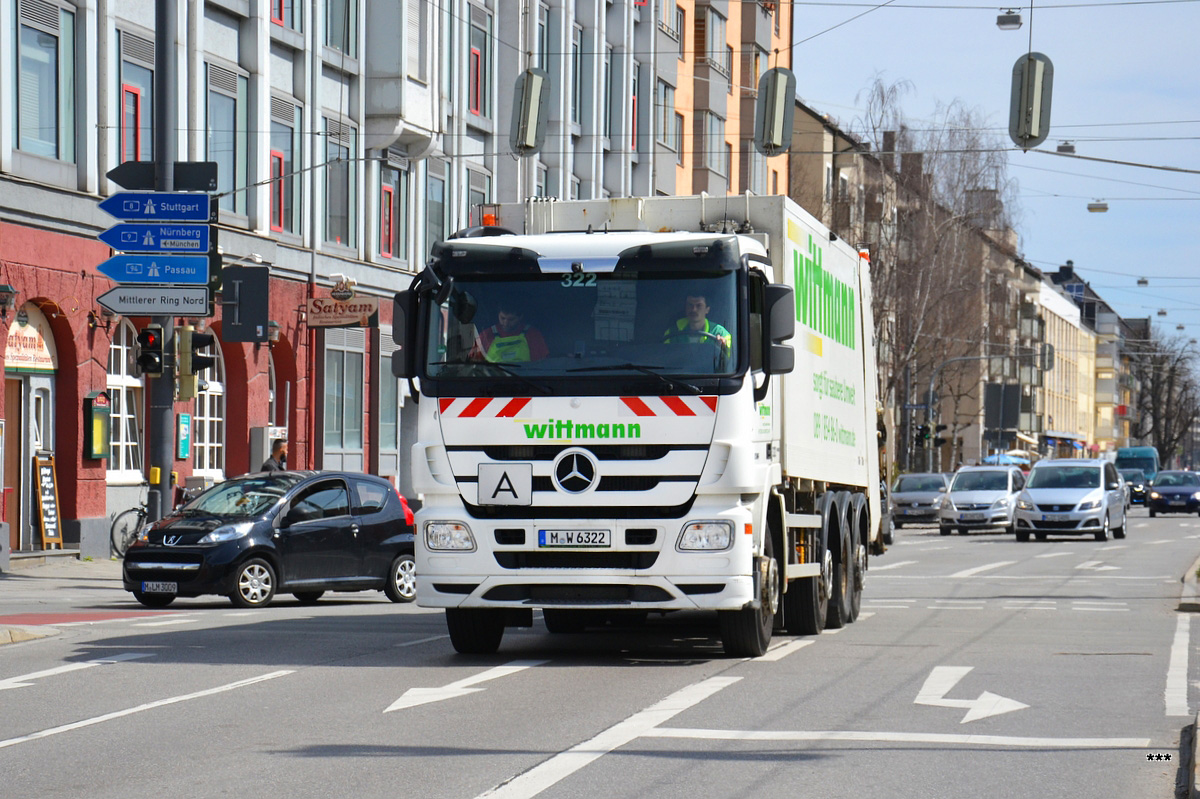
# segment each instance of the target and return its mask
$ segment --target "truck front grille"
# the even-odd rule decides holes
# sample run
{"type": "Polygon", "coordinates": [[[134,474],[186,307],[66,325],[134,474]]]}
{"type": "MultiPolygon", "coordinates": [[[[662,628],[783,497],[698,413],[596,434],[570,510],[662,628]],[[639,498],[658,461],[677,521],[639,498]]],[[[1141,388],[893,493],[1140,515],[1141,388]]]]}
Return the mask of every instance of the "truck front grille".
{"type": "Polygon", "coordinates": [[[658,558],[658,551],[638,552],[590,552],[568,551],[504,551],[493,553],[497,562],[504,569],[597,569],[640,570],[652,568],[658,558]]]}

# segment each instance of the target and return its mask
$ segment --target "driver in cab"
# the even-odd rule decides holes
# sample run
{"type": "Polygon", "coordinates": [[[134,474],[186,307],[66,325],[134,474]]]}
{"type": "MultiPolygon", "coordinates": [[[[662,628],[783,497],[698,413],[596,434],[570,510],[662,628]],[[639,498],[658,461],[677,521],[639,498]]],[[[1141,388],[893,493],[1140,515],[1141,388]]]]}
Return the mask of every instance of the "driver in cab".
{"type": "Polygon", "coordinates": [[[498,363],[515,363],[541,360],[548,355],[548,348],[543,336],[537,328],[525,322],[523,311],[512,302],[500,305],[497,315],[497,323],[481,331],[470,356],[471,360],[498,363]]]}
{"type": "Polygon", "coordinates": [[[682,343],[695,344],[707,342],[719,343],[723,356],[728,356],[731,348],[732,337],[728,330],[721,325],[711,321],[707,318],[710,308],[704,295],[689,295],[684,302],[684,317],[680,318],[664,332],[664,343],[682,343]]]}

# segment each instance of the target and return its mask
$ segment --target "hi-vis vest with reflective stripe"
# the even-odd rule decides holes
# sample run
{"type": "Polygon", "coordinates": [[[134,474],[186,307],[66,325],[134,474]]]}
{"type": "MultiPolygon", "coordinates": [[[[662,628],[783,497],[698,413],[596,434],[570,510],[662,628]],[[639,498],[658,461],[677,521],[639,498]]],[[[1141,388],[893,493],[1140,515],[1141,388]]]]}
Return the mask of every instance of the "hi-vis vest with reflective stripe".
{"type": "MultiPolygon", "coordinates": [[[[685,317],[677,320],[674,329],[668,328],[663,337],[671,343],[683,342],[698,343],[709,340],[707,336],[699,335],[700,331],[687,331],[689,320],[685,317]]],[[[705,318],[704,333],[708,333],[720,339],[727,351],[731,348],[732,335],[721,325],[714,323],[705,318]]]]}
{"type": "Polygon", "coordinates": [[[493,339],[485,355],[486,359],[491,362],[527,362],[531,360],[531,351],[526,335],[529,328],[527,324],[521,331],[512,335],[500,336],[496,326],[490,327],[493,339]]]}

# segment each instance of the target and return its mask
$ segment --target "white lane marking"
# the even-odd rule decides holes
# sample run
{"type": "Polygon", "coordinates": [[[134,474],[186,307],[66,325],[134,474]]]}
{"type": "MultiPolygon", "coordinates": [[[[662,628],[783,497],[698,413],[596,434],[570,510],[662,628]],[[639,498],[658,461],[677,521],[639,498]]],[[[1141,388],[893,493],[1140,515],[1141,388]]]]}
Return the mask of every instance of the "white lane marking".
{"type": "Polygon", "coordinates": [[[740,677],[713,677],[681,689],[652,706],[636,713],[590,739],[487,791],[476,798],[521,799],[533,797],[608,753],[650,732],[673,717],[703,701],[724,688],[739,681],[740,677]]]}
{"type": "Polygon", "coordinates": [[[41,671],[13,677],[0,680],[0,690],[22,687],[27,687],[32,684],[28,681],[103,665],[155,656],[150,653],[123,653],[114,656],[69,664],[41,671]]]}
{"type": "Polygon", "coordinates": [[[1045,553],[1034,556],[1036,558],[1051,558],[1064,556],[1072,554],[1069,552],[1055,552],[1051,553],[1045,553]]]}
{"type": "Polygon", "coordinates": [[[1105,606],[1114,605],[1127,605],[1128,603],[1124,601],[1112,600],[1072,600],[1073,603],[1079,605],[1101,605],[1105,606]]]}
{"type": "Polygon", "coordinates": [[[254,615],[258,615],[258,611],[249,610],[247,611],[236,611],[223,613],[222,615],[228,617],[241,617],[254,615]]]}
{"type": "Polygon", "coordinates": [[[78,729],[160,707],[226,692],[293,673],[293,670],[281,670],[189,694],[163,699],[126,709],[40,731],[16,738],[0,740],[0,749],[18,744],[78,729]]]}
{"type": "Polygon", "coordinates": [[[1172,540],[1168,539],[1164,539],[1162,540],[1158,540],[1144,543],[1144,545],[1159,545],[1163,544],[1172,543],[1172,540]]]}
{"type": "Polygon", "coordinates": [[[1081,607],[1077,606],[1072,608],[1072,610],[1088,612],[1129,612],[1130,608],[1108,607],[1081,607]]]}
{"type": "MultiPolygon", "coordinates": [[[[1070,579],[1082,581],[1103,580],[1150,581],[1169,583],[1178,583],[1178,576],[1165,575],[1151,576],[1125,576],[1092,574],[1086,576],[1078,575],[1070,579]]],[[[989,575],[985,574],[978,577],[983,580],[1034,581],[1058,581],[1062,580],[1062,575],[989,575]]],[[[892,575],[879,575],[877,579],[916,580],[926,581],[944,579],[944,575],[892,575]]]]}
{"type": "Polygon", "coordinates": [[[678,728],[660,728],[644,733],[644,737],[691,739],[761,741],[795,741],[810,742],[833,741],[898,743],[910,744],[915,743],[974,746],[1073,748],[1102,748],[1144,749],[1150,746],[1150,738],[1072,738],[1024,737],[966,734],[948,734],[901,732],[837,731],[752,731],[678,728]]]}
{"type": "Polygon", "coordinates": [[[1030,707],[1023,703],[985,691],[975,700],[946,699],[945,695],[953,689],[974,667],[939,666],[934,668],[919,691],[914,703],[924,705],[955,708],[967,708],[968,711],[960,723],[963,723],[1030,707]]]}
{"type": "Polygon", "coordinates": [[[1188,695],[1188,661],[1190,626],[1190,615],[1185,613],[1178,616],[1176,629],[1171,648],[1164,696],[1167,716],[1189,716],[1188,695]]]}
{"type": "Polygon", "coordinates": [[[176,625],[196,623],[199,619],[191,618],[180,618],[154,622],[142,622],[133,624],[130,626],[143,627],[149,627],[172,626],[176,625]]]}
{"type": "Polygon", "coordinates": [[[815,642],[811,639],[805,639],[803,640],[794,640],[786,642],[770,648],[765,654],[758,658],[751,660],[751,662],[764,661],[777,661],[815,642]]]}
{"type": "Polygon", "coordinates": [[[918,550],[923,553],[926,552],[938,551],[943,550],[948,550],[952,548],[948,546],[929,546],[918,550]]]}
{"type": "MultiPolygon", "coordinates": [[[[1097,548],[1097,551],[1106,551],[1123,549],[1128,547],[1128,545],[1112,545],[1108,546],[1097,548]]],[[[1067,552],[1062,554],[1068,554],[1067,552]]]]}
{"type": "Polygon", "coordinates": [[[871,566],[868,571],[872,573],[879,571],[889,570],[916,563],[919,561],[907,560],[909,561],[900,561],[881,566],[871,566]]]}
{"type": "Polygon", "coordinates": [[[1186,536],[1187,539],[1200,539],[1200,534],[1196,534],[1198,535],[1194,535],[1186,536]]]}
{"type": "Polygon", "coordinates": [[[859,617],[858,615],[858,620],[865,620],[870,618],[875,614],[871,612],[860,612],[859,617]]]}
{"type": "Polygon", "coordinates": [[[949,575],[950,579],[959,578],[967,578],[983,572],[1000,568],[1015,564],[1017,561],[1001,561],[967,569],[949,575]]]}
{"type": "Polygon", "coordinates": [[[1088,561],[1076,565],[1074,568],[1078,570],[1103,571],[1119,570],[1120,567],[1113,566],[1104,564],[1102,561],[1088,561]]]}
{"type": "Polygon", "coordinates": [[[403,642],[395,645],[396,648],[408,647],[439,640],[450,637],[447,635],[438,635],[405,642],[403,642]]]}
{"type": "Polygon", "coordinates": [[[411,688],[383,711],[385,713],[429,703],[460,697],[487,689],[471,687],[477,684],[511,675],[549,662],[545,660],[518,660],[451,683],[440,687],[419,687],[411,688]]]}

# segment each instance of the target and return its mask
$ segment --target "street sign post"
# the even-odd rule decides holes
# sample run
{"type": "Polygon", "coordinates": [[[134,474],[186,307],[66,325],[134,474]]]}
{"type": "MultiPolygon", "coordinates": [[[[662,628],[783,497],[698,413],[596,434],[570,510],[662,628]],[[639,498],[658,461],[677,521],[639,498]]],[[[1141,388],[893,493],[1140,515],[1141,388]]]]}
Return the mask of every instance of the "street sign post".
{"type": "Polygon", "coordinates": [[[124,221],[148,221],[209,222],[211,215],[209,194],[174,192],[121,192],[108,197],[99,204],[99,208],[115,218],[124,221]]]}
{"type": "Polygon", "coordinates": [[[168,285],[185,284],[207,284],[209,276],[209,260],[207,255],[161,254],[115,255],[96,267],[100,273],[119,283],[164,284],[168,285]]]}
{"type": "MultiPolygon", "coordinates": [[[[217,162],[182,162],[176,161],[173,165],[174,189],[180,191],[190,191],[213,192],[217,191],[217,162]]],[[[126,161],[106,173],[106,177],[127,190],[155,190],[155,161],[126,161]]]]}
{"type": "Polygon", "coordinates": [[[163,223],[130,223],[119,224],[102,232],[97,238],[116,250],[127,252],[186,252],[207,253],[209,249],[210,235],[210,227],[205,224],[163,223]]]}
{"type": "Polygon", "coordinates": [[[109,290],[97,298],[97,302],[114,313],[129,316],[180,316],[203,317],[211,316],[208,286],[179,286],[125,285],[109,290]]]}

